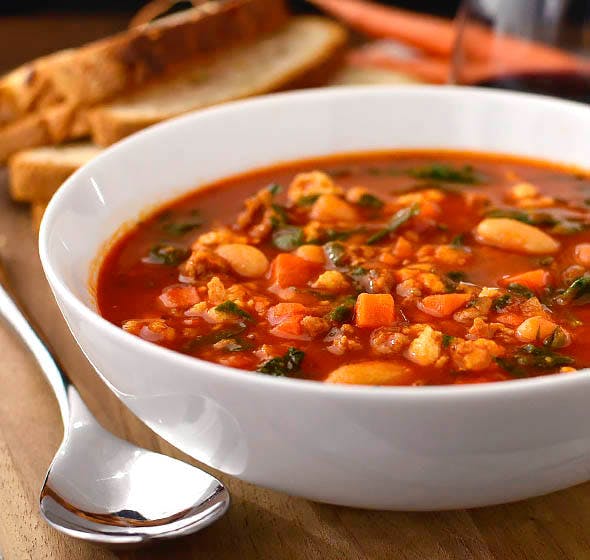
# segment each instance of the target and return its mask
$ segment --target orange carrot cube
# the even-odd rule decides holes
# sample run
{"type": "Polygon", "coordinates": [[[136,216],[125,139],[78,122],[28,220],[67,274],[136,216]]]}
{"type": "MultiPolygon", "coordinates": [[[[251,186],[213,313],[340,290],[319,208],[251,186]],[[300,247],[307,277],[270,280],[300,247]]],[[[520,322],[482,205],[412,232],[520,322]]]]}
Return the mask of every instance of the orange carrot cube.
{"type": "Polygon", "coordinates": [[[534,270],[504,278],[499,282],[503,287],[513,283],[519,284],[533,291],[539,292],[549,284],[551,279],[550,273],[543,269],[536,269],[534,270]]]}
{"type": "Polygon", "coordinates": [[[280,253],[273,261],[271,267],[271,281],[276,284],[281,288],[287,288],[293,286],[304,286],[315,276],[321,267],[316,263],[308,261],[289,253],[280,253]]]}
{"type": "Polygon", "coordinates": [[[391,294],[375,294],[361,293],[357,298],[355,308],[355,322],[358,327],[365,328],[374,328],[393,325],[395,318],[395,305],[394,300],[391,294]]]}

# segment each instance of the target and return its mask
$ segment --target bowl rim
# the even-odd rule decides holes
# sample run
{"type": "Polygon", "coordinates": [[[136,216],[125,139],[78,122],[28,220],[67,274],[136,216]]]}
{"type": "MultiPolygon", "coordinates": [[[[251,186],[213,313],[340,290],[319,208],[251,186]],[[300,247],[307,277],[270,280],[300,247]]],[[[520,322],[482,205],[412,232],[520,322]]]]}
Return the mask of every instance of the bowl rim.
{"type": "Polygon", "coordinates": [[[407,399],[430,400],[444,398],[486,398],[510,395],[520,396],[524,390],[530,396],[533,391],[552,391],[557,387],[577,384],[589,379],[588,368],[565,374],[555,374],[496,382],[454,385],[414,386],[382,386],[331,384],[311,380],[263,375],[254,371],[233,368],[191,356],[148,342],[121,329],[82,302],[68,287],[54,268],[50,256],[49,240],[51,224],[55,221],[62,203],[82,175],[103,165],[115,152],[140,146],[144,138],[156,136],[167,130],[171,131],[181,123],[212,115],[223,116],[250,106],[285,103],[292,99],[305,99],[357,96],[410,94],[438,97],[466,96],[487,99],[528,99],[535,103],[588,111],[587,104],[529,93],[450,85],[380,85],[354,86],[327,87],[263,95],[253,98],[234,101],[181,115],[138,132],[110,146],[71,175],[50,200],[41,224],[39,236],[39,253],[44,272],[53,291],[93,327],[106,333],[118,343],[127,346],[134,352],[147,354],[157,360],[166,360],[188,369],[204,369],[206,373],[238,383],[249,384],[278,389],[285,388],[291,391],[318,393],[333,398],[351,398],[390,399],[396,397],[407,399]]]}

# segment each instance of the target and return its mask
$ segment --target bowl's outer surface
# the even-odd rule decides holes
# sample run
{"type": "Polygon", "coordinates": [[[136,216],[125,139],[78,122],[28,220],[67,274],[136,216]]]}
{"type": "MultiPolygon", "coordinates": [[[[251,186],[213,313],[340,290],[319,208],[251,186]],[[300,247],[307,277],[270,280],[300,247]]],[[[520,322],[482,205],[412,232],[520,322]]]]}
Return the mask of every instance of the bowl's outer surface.
{"type": "Polygon", "coordinates": [[[202,462],[245,480],[315,500],[360,507],[412,510],[460,508],[505,502],[541,494],[590,479],[590,379],[585,372],[480,386],[396,388],[341,387],[241,372],[174,353],[127,334],[96,315],[87,280],[91,263],[103,244],[123,222],[137,217],[145,207],[167,200],[198,185],[245,170],[281,161],[342,152],[416,147],[476,150],[524,155],[583,166],[590,152],[590,110],[587,106],[525,95],[452,88],[411,87],[347,88],[285,94],[222,106],[162,124],[121,142],[72,176],[53,199],[42,224],[41,252],[44,268],[62,311],[78,343],[102,377],[129,408],[157,433],[202,462]]]}

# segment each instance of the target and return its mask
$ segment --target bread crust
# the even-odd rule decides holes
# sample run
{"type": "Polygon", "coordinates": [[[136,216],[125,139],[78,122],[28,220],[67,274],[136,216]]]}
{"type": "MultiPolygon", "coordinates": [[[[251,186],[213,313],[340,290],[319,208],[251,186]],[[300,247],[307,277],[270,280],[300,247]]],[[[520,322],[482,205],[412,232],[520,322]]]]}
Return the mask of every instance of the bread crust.
{"type": "Polygon", "coordinates": [[[39,59],[14,70],[0,79],[0,123],[10,122],[28,113],[65,103],[75,107],[93,105],[134,89],[177,70],[177,66],[189,61],[210,57],[212,53],[229,46],[252,40],[264,33],[274,30],[287,20],[287,11],[283,0],[227,0],[223,2],[209,2],[199,7],[166,17],[75,49],[61,51],[39,59]]]}
{"type": "MultiPolygon", "coordinates": [[[[167,108],[164,100],[158,115],[153,112],[141,114],[137,111],[131,116],[118,109],[123,103],[132,107],[137,101],[137,97],[133,95],[116,99],[112,104],[105,104],[89,110],[88,117],[93,141],[100,146],[107,146],[131,134],[149,126],[191,110],[200,109],[215,104],[291,88],[315,86],[325,81],[328,70],[332,69],[341,62],[341,55],[348,36],[343,28],[330,20],[314,16],[299,16],[291,19],[282,30],[276,31],[275,35],[280,35],[288,26],[304,25],[308,22],[322,29],[325,36],[322,47],[302,63],[293,64],[290,69],[278,71],[275,75],[269,75],[264,80],[246,91],[228,91],[227,96],[212,103],[202,102],[199,98],[199,82],[195,85],[194,100],[181,110],[167,108]]],[[[187,69],[185,74],[177,75],[169,81],[162,81],[152,88],[140,93],[142,103],[147,98],[153,98],[154,104],[158,104],[158,92],[163,91],[165,95],[179,81],[190,83],[194,78],[194,69],[187,69]]],[[[223,64],[226,56],[229,64],[232,59],[232,52],[219,54],[223,64]]],[[[204,66],[205,74],[209,67],[204,66]]],[[[260,66],[264,67],[264,60],[260,66]]]]}
{"type": "Polygon", "coordinates": [[[78,139],[88,135],[90,131],[86,113],[69,104],[62,103],[27,115],[0,128],[0,163],[4,163],[13,154],[19,151],[46,145],[56,145],[68,140],[78,139]]]}
{"type": "Polygon", "coordinates": [[[10,158],[8,165],[10,194],[14,200],[24,202],[47,202],[67,178],[82,165],[100,153],[100,149],[87,142],[62,146],[20,151],[10,158]]]}

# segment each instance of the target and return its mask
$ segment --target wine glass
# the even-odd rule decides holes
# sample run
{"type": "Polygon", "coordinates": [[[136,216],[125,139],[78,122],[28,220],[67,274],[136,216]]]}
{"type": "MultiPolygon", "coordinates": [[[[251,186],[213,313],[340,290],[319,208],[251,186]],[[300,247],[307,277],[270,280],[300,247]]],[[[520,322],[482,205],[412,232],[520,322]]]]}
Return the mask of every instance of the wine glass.
{"type": "Polygon", "coordinates": [[[451,83],[510,89],[555,96],[590,103],[590,0],[464,0],[457,15],[457,30],[452,60],[450,78],[451,83]]]}

